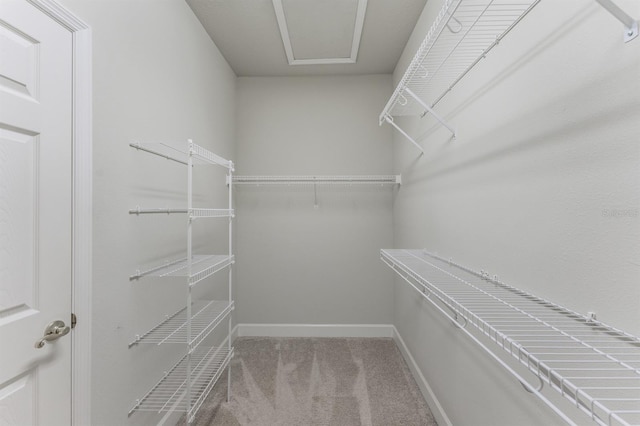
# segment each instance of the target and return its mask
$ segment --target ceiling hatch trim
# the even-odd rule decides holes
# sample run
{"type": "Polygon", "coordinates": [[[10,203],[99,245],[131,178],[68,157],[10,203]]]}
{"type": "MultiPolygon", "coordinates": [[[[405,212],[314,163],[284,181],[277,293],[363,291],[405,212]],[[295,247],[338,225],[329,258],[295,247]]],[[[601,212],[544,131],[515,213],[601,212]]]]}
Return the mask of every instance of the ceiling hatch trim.
{"type": "Polygon", "coordinates": [[[283,6],[282,0],[272,0],[286,55],[289,65],[316,65],[339,64],[352,64],[356,63],[358,53],[363,29],[366,9],[368,0],[358,0],[351,50],[350,57],[328,58],[306,59],[295,59],[283,6]]]}

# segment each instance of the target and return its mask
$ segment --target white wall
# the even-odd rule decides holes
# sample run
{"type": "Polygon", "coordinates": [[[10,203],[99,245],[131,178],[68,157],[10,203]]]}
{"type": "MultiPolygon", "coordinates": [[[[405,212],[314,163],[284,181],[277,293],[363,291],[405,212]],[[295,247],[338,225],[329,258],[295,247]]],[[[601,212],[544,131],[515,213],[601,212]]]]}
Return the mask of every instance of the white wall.
{"type": "MultiPolygon", "coordinates": [[[[394,134],[395,172],[403,175],[404,183],[394,203],[395,246],[399,248],[425,248],[472,268],[487,270],[506,282],[584,314],[593,310],[601,321],[640,336],[640,219],[639,215],[640,125],[640,38],[626,45],[622,41],[622,25],[594,2],[578,0],[542,1],[436,108],[458,129],[458,140],[450,141],[448,132],[430,117],[398,119],[411,135],[419,136],[426,155],[418,158],[418,151],[398,133],[394,134]]],[[[394,322],[453,424],[459,425],[504,425],[551,424],[559,420],[473,346],[404,283],[396,281],[394,322]]],[[[398,82],[443,2],[429,0],[394,75],[394,82],[398,82]]],[[[638,1],[622,0],[617,2],[635,17],[640,17],[638,1]]],[[[580,424],[590,424],[583,415],[580,424]]]]}
{"type": "MultiPolygon", "coordinates": [[[[185,2],[169,0],[90,1],[84,0],[63,0],[63,4],[88,23],[93,29],[94,197],[93,320],[92,425],[156,424],[161,417],[152,413],[135,413],[128,418],[127,413],[134,403],[161,377],[162,371],[171,366],[179,349],[153,346],[126,348],[134,336],[148,329],[168,314],[186,305],[185,286],[180,280],[169,283],[153,280],[130,282],[128,278],[140,264],[183,253],[186,248],[185,217],[136,218],[127,214],[127,210],[138,205],[144,207],[185,206],[186,167],[134,150],[128,146],[130,141],[174,141],[188,138],[226,158],[234,158],[235,106],[235,76],[185,2]]],[[[209,171],[196,168],[197,182],[195,201],[196,206],[226,208],[224,170],[209,171]],[[220,183],[212,188],[211,181],[220,183]]],[[[195,241],[201,251],[218,252],[225,249],[227,240],[226,221],[214,224],[196,223],[197,232],[206,236],[195,241]]],[[[215,295],[226,298],[226,277],[221,276],[208,283],[219,288],[215,295]]]]}
{"type": "MultiPolygon", "coordinates": [[[[237,298],[239,323],[320,324],[390,324],[392,320],[392,275],[379,260],[379,248],[392,245],[392,190],[378,187],[318,187],[318,209],[314,209],[314,187],[236,187],[237,229],[237,298]]],[[[237,96],[237,175],[301,175],[390,174],[392,166],[391,129],[378,127],[377,111],[392,91],[391,75],[345,77],[295,77],[239,78],[237,96]]]]}

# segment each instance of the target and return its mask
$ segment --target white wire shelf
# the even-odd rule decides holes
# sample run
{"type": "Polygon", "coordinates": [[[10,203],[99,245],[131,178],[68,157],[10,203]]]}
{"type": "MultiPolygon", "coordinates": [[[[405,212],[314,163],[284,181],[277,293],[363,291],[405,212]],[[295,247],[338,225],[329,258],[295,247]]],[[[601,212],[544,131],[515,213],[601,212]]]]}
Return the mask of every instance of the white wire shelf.
{"type": "Polygon", "coordinates": [[[191,392],[190,405],[187,396],[187,354],[165,374],[141,399],[137,400],[134,406],[128,413],[130,415],[137,411],[167,412],[172,411],[187,411],[188,422],[192,422],[195,415],[228,364],[233,356],[233,348],[229,349],[225,344],[219,347],[200,347],[191,354],[191,392]]]}
{"type": "Polygon", "coordinates": [[[640,339],[629,334],[491,278],[484,272],[479,273],[421,250],[381,250],[382,260],[453,321],[463,331],[520,381],[526,389],[540,398],[569,423],[574,423],[540,392],[544,384],[558,392],[597,423],[603,425],[640,425],[640,339]],[[467,330],[468,323],[495,343],[495,347],[510,355],[529,370],[539,381],[538,389],[531,385],[467,330]]]}
{"type": "Polygon", "coordinates": [[[136,336],[135,340],[129,343],[129,347],[139,344],[151,344],[155,345],[168,344],[186,344],[193,348],[198,346],[231,312],[234,308],[233,301],[214,301],[197,301],[192,304],[191,331],[192,337],[190,342],[187,337],[187,328],[188,324],[187,307],[183,308],[168,317],[159,324],[143,334],[136,336]]]}
{"type": "Polygon", "coordinates": [[[189,285],[194,285],[200,281],[229,266],[234,263],[234,256],[222,255],[194,255],[192,258],[192,267],[191,274],[188,273],[188,265],[187,258],[183,258],[169,261],[159,265],[145,267],[138,270],[134,274],[130,276],[130,280],[134,280],[146,277],[188,277],[188,281],[189,285]]]}
{"type": "Polygon", "coordinates": [[[344,185],[363,184],[386,185],[401,185],[401,175],[352,175],[316,176],[306,175],[304,176],[233,176],[232,180],[234,184],[273,185],[315,185],[319,184],[330,185],[344,185]]]}
{"type": "Polygon", "coordinates": [[[540,0],[445,0],[443,6],[403,76],[379,117],[379,124],[386,122],[392,125],[422,151],[421,147],[393,121],[393,116],[418,115],[422,116],[429,112],[455,136],[455,129],[448,124],[432,108],[483,58],[484,58],[540,0]]]}
{"type": "Polygon", "coordinates": [[[182,142],[148,142],[142,143],[137,141],[130,143],[130,146],[139,150],[153,154],[164,158],[173,161],[186,165],[188,164],[189,156],[191,156],[194,165],[202,164],[219,165],[234,171],[234,167],[233,162],[225,159],[198,145],[189,140],[182,142]]]}
{"type": "Polygon", "coordinates": [[[137,207],[134,209],[130,209],[128,214],[136,215],[159,214],[187,214],[191,219],[204,218],[209,218],[234,217],[234,209],[209,209],[195,208],[191,209],[165,208],[143,208],[137,207]]]}

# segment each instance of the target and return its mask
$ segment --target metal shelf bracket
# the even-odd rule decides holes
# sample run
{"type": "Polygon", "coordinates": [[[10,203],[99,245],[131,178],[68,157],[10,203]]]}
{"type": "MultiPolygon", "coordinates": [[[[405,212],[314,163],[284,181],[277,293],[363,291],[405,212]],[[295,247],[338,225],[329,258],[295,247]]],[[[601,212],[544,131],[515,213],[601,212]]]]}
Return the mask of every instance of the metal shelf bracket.
{"type": "Polygon", "coordinates": [[[420,155],[424,155],[424,151],[422,147],[410,136],[401,128],[395,123],[393,118],[391,115],[387,114],[384,118],[386,122],[390,124],[397,130],[415,146],[420,150],[420,155]]]}
{"type": "MultiPolygon", "coordinates": [[[[426,103],[417,95],[407,87],[404,87],[403,91],[413,98],[426,112],[421,117],[429,113],[442,125],[452,133],[454,140],[456,137],[456,130],[450,125],[426,103]]],[[[420,150],[421,154],[425,154],[423,148],[406,132],[395,123],[393,118],[390,114],[386,114],[383,119],[397,130],[415,146],[420,150]]],[[[398,96],[400,99],[404,99],[404,103],[400,100],[401,105],[406,105],[408,101],[401,92],[398,96]]]]}
{"type": "Polygon", "coordinates": [[[634,39],[638,36],[639,32],[639,28],[638,21],[634,19],[623,10],[611,0],[595,0],[617,19],[622,22],[625,27],[624,32],[623,38],[625,43],[630,41],[634,39]]]}
{"type": "Polygon", "coordinates": [[[432,115],[445,127],[451,132],[454,138],[456,138],[456,130],[452,127],[438,114],[428,105],[413,92],[407,87],[405,87],[404,91],[414,98],[422,107],[432,115]]]}

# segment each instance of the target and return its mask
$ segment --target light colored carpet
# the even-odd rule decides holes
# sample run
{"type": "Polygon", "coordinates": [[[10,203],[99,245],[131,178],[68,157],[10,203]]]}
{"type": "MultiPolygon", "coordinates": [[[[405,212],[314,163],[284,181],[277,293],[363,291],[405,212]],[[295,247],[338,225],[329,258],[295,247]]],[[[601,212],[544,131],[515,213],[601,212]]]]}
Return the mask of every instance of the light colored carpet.
{"type": "Polygon", "coordinates": [[[194,423],[198,426],[213,425],[272,426],[330,425],[334,426],[367,425],[389,426],[394,425],[437,425],[393,340],[389,339],[313,338],[240,338],[235,341],[235,356],[231,363],[232,391],[230,402],[226,402],[227,378],[224,374],[199,411],[194,423]]]}

